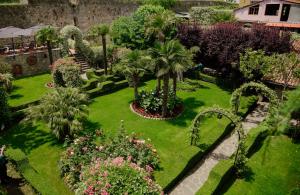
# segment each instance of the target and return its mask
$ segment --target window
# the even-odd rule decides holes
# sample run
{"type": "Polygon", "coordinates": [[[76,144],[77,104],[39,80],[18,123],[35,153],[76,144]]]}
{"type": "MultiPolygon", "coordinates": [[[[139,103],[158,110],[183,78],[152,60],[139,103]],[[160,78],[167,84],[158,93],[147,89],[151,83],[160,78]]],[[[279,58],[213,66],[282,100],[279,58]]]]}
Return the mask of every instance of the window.
{"type": "Polygon", "coordinates": [[[259,9],[259,5],[256,5],[249,8],[249,15],[258,15],[259,9]]]}
{"type": "Polygon", "coordinates": [[[280,4],[267,4],[266,6],[265,15],[273,16],[277,16],[279,11],[280,4]]]}

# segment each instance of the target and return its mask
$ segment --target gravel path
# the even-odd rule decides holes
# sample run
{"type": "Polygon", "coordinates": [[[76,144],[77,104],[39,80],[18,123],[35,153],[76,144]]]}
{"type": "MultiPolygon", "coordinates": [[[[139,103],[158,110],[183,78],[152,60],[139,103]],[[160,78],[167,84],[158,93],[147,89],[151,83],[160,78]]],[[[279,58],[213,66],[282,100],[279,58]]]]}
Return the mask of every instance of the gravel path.
{"type": "MultiPolygon", "coordinates": [[[[203,185],[207,179],[212,169],[217,165],[220,160],[228,158],[234,154],[237,149],[238,141],[238,136],[236,132],[223,140],[216,148],[200,161],[190,173],[171,191],[170,195],[194,195],[203,185]]],[[[267,114],[267,110],[268,104],[263,102],[259,102],[257,108],[248,115],[244,120],[242,124],[246,134],[250,131],[249,130],[255,127],[264,120],[267,114]]]]}

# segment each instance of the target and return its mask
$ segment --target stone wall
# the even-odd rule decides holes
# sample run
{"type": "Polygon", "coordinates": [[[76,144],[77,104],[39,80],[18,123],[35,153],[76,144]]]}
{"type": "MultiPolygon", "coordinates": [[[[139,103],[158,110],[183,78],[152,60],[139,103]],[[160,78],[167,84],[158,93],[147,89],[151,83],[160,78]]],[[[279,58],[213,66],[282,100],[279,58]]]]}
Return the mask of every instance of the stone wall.
{"type": "Polygon", "coordinates": [[[68,0],[29,0],[28,5],[12,5],[0,6],[1,19],[0,22],[0,28],[8,26],[15,26],[19,27],[24,28],[32,26],[39,24],[50,24],[61,28],[62,27],[68,24],[74,24],[74,15],[77,15],[79,28],[84,31],[88,29],[91,25],[98,23],[110,23],[114,19],[120,16],[129,15],[139,6],[133,3],[127,3],[121,0],[80,0],[79,6],[74,7],[70,4],[68,0]]]}
{"type": "MultiPolygon", "coordinates": [[[[79,5],[74,7],[69,2],[69,0],[29,0],[27,5],[12,5],[0,6],[0,28],[10,26],[14,26],[24,28],[30,27],[39,24],[50,24],[61,28],[62,27],[68,24],[74,24],[74,15],[76,15],[78,19],[78,25],[81,30],[85,31],[92,25],[98,23],[109,23],[116,18],[120,16],[126,16],[131,14],[137,9],[138,5],[129,0],[79,0],[79,5]]],[[[221,5],[226,4],[226,2],[207,0],[182,0],[173,8],[177,11],[188,11],[193,6],[198,6],[221,5]]]]}
{"type": "MultiPolygon", "coordinates": [[[[26,53],[7,56],[4,57],[5,61],[11,65],[13,70],[13,73],[15,77],[29,76],[38,74],[50,71],[50,66],[48,53],[47,49],[45,50],[44,50],[33,52],[26,53]]],[[[58,49],[54,49],[53,51],[53,55],[54,61],[58,59],[60,56],[60,50],[58,49]]]]}

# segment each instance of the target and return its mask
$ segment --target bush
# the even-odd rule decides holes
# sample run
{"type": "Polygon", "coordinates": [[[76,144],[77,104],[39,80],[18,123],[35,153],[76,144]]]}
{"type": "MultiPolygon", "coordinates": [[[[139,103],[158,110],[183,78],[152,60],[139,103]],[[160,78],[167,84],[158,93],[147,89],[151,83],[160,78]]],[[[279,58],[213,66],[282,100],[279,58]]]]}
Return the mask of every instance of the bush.
{"type": "MultiPolygon", "coordinates": [[[[152,113],[159,113],[162,111],[162,107],[163,99],[162,101],[163,93],[161,89],[160,94],[157,94],[156,90],[148,91],[143,90],[143,91],[140,92],[138,100],[138,104],[147,112],[152,113]]],[[[179,98],[174,96],[173,89],[170,89],[169,92],[168,104],[167,105],[169,111],[172,112],[177,105],[181,102],[179,98]]]]}
{"type": "Polygon", "coordinates": [[[0,72],[0,87],[4,87],[3,88],[6,92],[10,92],[13,88],[13,84],[12,83],[13,77],[10,73],[6,73],[2,74],[0,72]]]}
{"type": "Polygon", "coordinates": [[[7,100],[7,95],[4,89],[0,87],[0,109],[1,107],[0,112],[0,130],[3,130],[3,128],[7,127],[5,126],[9,124],[10,120],[10,112],[7,100]]]}
{"type": "Polygon", "coordinates": [[[12,73],[12,69],[11,65],[4,61],[4,59],[0,59],[0,74],[11,73],[12,73]]]}
{"type": "Polygon", "coordinates": [[[216,11],[212,8],[208,7],[192,7],[190,11],[191,17],[196,20],[199,24],[204,25],[208,25],[213,24],[214,20],[213,21],[213,16],[216,15],[216,11]]]}
{"type": "Polygon", "coordinates": [[[157,5],[164,7],[166,9],[172,8],[175,4],[176,4],[177,0],[140,0],[140,2],[144,4],[157,5]]]}
{"type": "Polygon", "coordinates": [[[151,178],[151,174],[142,169],[137,165],[129,160],[125,160],[121,157],[117,157],[117,158],[105,160],[97,159],[92,162],[90,166],[85,167],[81,175],[82,181],[78,190],[77,191],[78,194],[149,194],[158,195],[162,193],[162,189],[159,185],[155,184],[151,178]]]}
{"type": "Polygon", "coordinates": [[[53,78],[54,82],[57,87],[80,87],[83,83],[80,76],[80,65],[79,65],[75,62],[73,58],[61,58],[63,59],[58,59],[54,64],[53,74],[53,78]]]}
{"type": "MultiPolygon", "coordinates": [[[[149,171],[149,175],[154,169],[157,169],[159,164],[159,160],[155,149],[149,144],[144,140],[140,140],[133,134],[129,136],[125,134],[124,126],[122,125],[120,129],[119,134],[115,137],[104,142],[104,137],[104,136],[100,130],[96,130],[96,136],[85,136],[74,140],[63,154],[60,161],[60,165],[61,173],[65,181],[71,189],[75,190],[79,187],[84,188],[83,183],[80,184],[80,182],[85,182],[85,179],[80,181],[80,174],[86,174],[86,177],[90,177],[94,176],[87,173],[83,173],[83,169],[87,170],[94,166],[93,162],[96,159],[101,159],[100,162],[106,161],[110,161],[110,159],[119,158],[126,159],[140,168],[140,170],[144,169],[149,171]],[[101,145],[96,145],[94,140],[100,138],[103,142],[101,145]]],[[[113,187],[118,187],[118,184],[114,183],[109,183],[112,185],[117,185],[113,187]]],[[[110,173],[109,167],[106,167],[108,173],[110,173]]],[[[128,184],[130,185],[130,181],[128,184]]]]}

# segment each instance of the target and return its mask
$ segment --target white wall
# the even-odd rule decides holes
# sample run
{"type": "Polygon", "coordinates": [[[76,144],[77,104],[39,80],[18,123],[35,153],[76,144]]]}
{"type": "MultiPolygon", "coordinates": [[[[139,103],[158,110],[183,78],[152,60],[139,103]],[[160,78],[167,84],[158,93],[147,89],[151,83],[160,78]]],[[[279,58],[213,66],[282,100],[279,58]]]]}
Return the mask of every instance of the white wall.
{"type": "MultiPolygon", "coordinates": [[[[257,21],[266,22],[281,22],[280,20],[282,9],[282,7],[283,3],[287,4],[289,4],[282,1],[276,0],[266,0],[258,4],[260,5],[259,10],[259,11],[258,15],[249,15],[249,7],[247,7],[240,9],[234,11],[235,15],[236,18],[240,21],[259,22],[257,21]],[[266,16],[265,14],[266,4],[280,4],[280,6],[279,11],[277,16],[266,16]]],[[[288,22],[299,22],[300,24],[300,6],[298,5],[292,5],[291,8],[289,16],[288,22]]]]}

